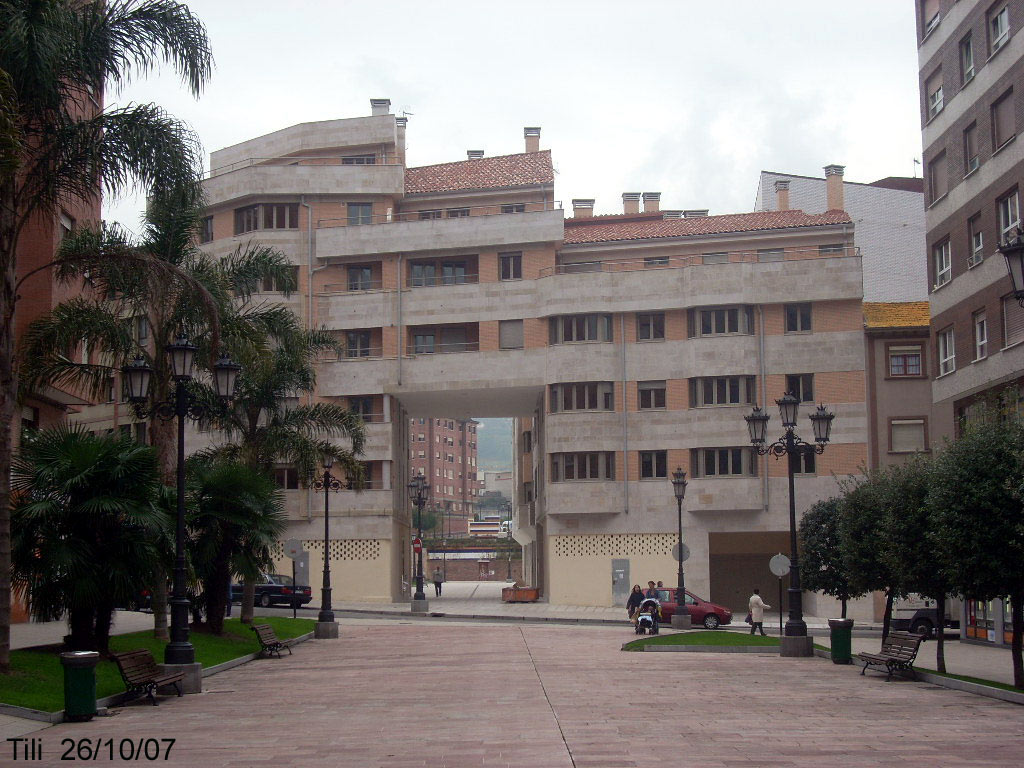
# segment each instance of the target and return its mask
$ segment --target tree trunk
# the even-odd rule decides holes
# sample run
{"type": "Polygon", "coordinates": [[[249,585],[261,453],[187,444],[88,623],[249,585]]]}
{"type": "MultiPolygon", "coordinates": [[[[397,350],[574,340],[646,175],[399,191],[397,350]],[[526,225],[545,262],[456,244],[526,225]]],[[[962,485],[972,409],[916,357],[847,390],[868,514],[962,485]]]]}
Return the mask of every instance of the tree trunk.
{"type": "Polygon", "coordinates": [[[102,601],[97,604],[96,610],[95,629],[95,639],[96,649],[104,654],[109,653],[109,645],[110,631],[113,623],[114,607],[109,601],[102,601]]]}
{"type": "Polygon", "coordinates": [[[255,589],[256,585],[253,579],[246,578],[243,583],[242,599],[240,613],[240,619],[243,624],[252,624],[254,616],[255,594],[255,589]]]}
{"type": "Polygon", "coordinates": [[[206,621],[211,633],[218,635],[223,634],[223,627],[227,605],[230,574],[230,553],[231,541],[222,546],[213,567],[211,577],[204,585],[206,596],[206,621]]]}
{"type": "Polygon", "coordinates": [[[1024,658],[1022,658],[1022,640],[1024,640],[1024,590],[1017,589],[1011,596],[1011,617],[1012,631],[1011,650],[1014,678],[1014,687],[1024,689],[1024,658]]]}
{"type": "Polygon", "coordinates": [[[841,619],[847,619],[847,600],[845,597],[841,599],[841,619]]]}
{"type": "Polygon", "coordinates": [[[944,653],[944,627],[946,604],[945,594],[942,594],[936,600],[936,670],[942,673],[946,672],[944,653]]]}
{"type": "Polygon", "coordinates": [[[882,639],[885,640],[889,634],[892,614],[892,610],[894,598],[894,590],[890,588],[886,590],[886,604],[883,617],[883,632],[882,639]]]}
{"type": "Polygon", "coordinates": [[[94,624],[95,616],[95,609],[91,607],[87,609],[81,608],[71,608],[68,621],[70,630],[69,651],[88,651],[95,650],[94,624]]]}
{"type": "Polygon", "coordinates": [[[18,386],[14,355],[14,325],[16,266],[16,229],[14,211],[9,209],[9,203],[13,203],[13,181],[0,187],[0,426],[0,515],[0,673],[8,674],[10,657],[11,588],[10,471],[15,425],[20,425],[20,419],[15,420],[17,390],[18,386]]]}

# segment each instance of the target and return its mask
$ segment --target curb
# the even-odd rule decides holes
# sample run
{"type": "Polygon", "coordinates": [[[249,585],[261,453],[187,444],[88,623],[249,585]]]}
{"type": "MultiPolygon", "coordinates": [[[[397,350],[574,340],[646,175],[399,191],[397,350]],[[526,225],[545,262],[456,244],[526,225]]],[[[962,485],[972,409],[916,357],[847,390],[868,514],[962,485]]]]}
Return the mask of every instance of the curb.
{"type": "MultiPolygon", "coordinates": [[[[5,715],[52,724],[64,722],[64,709],[56,712],[46,712],[4,703],[0,703],[0,715],[5,715]]],[[[206,678],[242,665],[260,657],[260,651],[243,656],[203,669],[202,678],[206,678]]],[[[107,716],[109,708],[118,706],[130,699],[125,691],[101,699],[97,699],[97,716],[107,716]]],[[[288,641],[292,646],[313,639],[313,631],[295,637],[288,641]]]]}
{"type": "MultiPolygon", "coordinates": [[[[685,646],[669,645],[647,645],[640,649],[645,652],[684,652],[707,653],[756,653],[778,655],[778,646],[722,646],[700,645],[685,646]]],[[[626,651],[627,643],[622,646],[621,650],[626,651]]]]}

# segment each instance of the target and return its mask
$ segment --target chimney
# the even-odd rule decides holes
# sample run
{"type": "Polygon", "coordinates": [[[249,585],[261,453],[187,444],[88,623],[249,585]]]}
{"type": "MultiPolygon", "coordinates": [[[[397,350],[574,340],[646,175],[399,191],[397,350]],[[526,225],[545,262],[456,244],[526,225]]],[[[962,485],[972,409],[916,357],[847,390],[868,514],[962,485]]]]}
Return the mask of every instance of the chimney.
{"type": "Polygon", "coordinates": [[[826,186],[826,210],[844,210],[844,201],[843,178],[845,167],[840,165],[831,164],[824,167],[826,186]]]}
{"type": "Polygon", "coordinates": [[[484,150],[467,150],[467,159],[472,160],[481,159],[484,155],[484,150]]]}
{"type": "Polygon", "coordinates": [[[683,218],[689,219],[690,218],[698,218],[707,217],[710,209],[690,209],[683,211],[683,218]]]}
{"type": "Polygon", "coordinates": [[[790,180],[777,180],[773,183],[776,194],[777,211],[786,211],[791,210],[789,192],[790,180]]]}
{"type": "Polygon", "coordinates": [[[573,215],[574,218],[589,218],[593,216],[594,199],[572,199],[573,215]]]}
{"type": "Polygon", "coordinates": [[[679,210],[663,210],[662,213],[662,218],[665,220],[675,219],[679,219],[683,218],[683,211],[679,210]]]}
{"type": "Polygon", "coordinates": [[[396,139],[396,144],[397,160],[401,165],[405,165],[406,135],[406,130],[408,119],[407,117],[402,116],[395,118],[397,132],[396,139]]]}
{"type": "Polygon", "coordinates": [[[525,152],[530,153],[539,151],[539,142],[541,127],[524,127],[525,148],[525,152]]]}
{"type": "Polygon", "coordinates": [[[390,106],[391,104],[390,99],[370,99],[371,109],[371,114],[374,116],[390,114],[390,106]]]}
{"type": "Polygon", "coordinates": [[[623,213],[627,215],[639,213],[639,204],[641,196],[641,193],[635,192],[626,192],[622,194],[623,208],[623,213]]]}
{"type": "Polygon", "coordinates": [[[644,212],[659,212],[661,192],[646,192],[642,195],[644,206],[644,212]]]}

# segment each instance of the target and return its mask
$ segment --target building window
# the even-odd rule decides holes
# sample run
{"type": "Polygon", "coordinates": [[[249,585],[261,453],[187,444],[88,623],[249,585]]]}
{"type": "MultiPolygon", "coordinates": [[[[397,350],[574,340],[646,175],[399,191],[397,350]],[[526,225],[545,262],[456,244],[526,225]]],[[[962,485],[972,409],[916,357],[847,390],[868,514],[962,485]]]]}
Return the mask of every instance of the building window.
{"type": "Polygon", "coordinates": [[[953,327],[950,327],[942,331],[937,334],[937,349],[939,364],[939,375],[941,376],[955,371],[955,348],[953,327]]]}
{"type": "Polygon", "coordinates": [[[754,377],[744,376],[731,376],[727,377],[707,377],[690,379],[691,393],[691,402],[694,407],[701,407],[746,404],[753,404],[756,396],[756,385],[754,377]]]}
{"type": "Polygon", "coordinates": [[[525,212],[525,203],[517,203],[515,204],[502,204],[500,208],[502,214],[519,213],[525,212]]]}
{"type": "Polygon", "coordinates": [[[640,409],[662,409],[666,408],[666,381],[662,380],[656,380],[652,381],[638,381],[638,400],[640,409]]]}
{"type": "Polygon", "coordinates": [[[987,14],[988,20],[988,28],[990,49],[991,53],[995,53],[1007,42],[1009,35],[1009,19],[1008,4],[994,6],[987,14]]]}
{"type": "Polygon", "coordinates": [[[252,205],[234,210],[234,234],[238,235],[259,229],[259,205],[252,205]]]}
{"type": "Polygon", "coordinates": [[[818,248],[818,252],[819,256],[824,256],[843,255],[845,252],[845,246],[841,243],[832,244],[820,245],[818,248]]]}
{"type": "Polygon", "coordinates": [[[347,398],[348,404],[348,410],[362,418],[364,422],[370,422],[373,416],[373,402],[374,398],[371,394],[366,396],[350,396],[347,398]]]}
{"type": "Polygon", "coordinates": [[[282,292],[286,290],[295,290],[298,285],[299,266],[287,267],[288,273],[287,277],[281,276],[267,276],[263,278],[261,288],[263,292],[282,292]]]}
{"type": "Polygon", "coordinates": [[[262,223],[262,229],[294,229],[298,228],[298,204],[289,204],[263,204],[262,209],[263,220],[262,223]]]}
{"type": "Polygon", "coordinates": [[[345,156],[341,158],[341,165],[376,165],[376,156],[373,154],[363,154],[359,155],[345,156]]]}
{"type": "Polygon", "coordinates": [[[961,79],[962,85],[967,84],[975,75],[973,52],[972,33],[968,33],[959,43],[959,52],[961,72],[961,79]]]}
{"type": "Polygon", "coordinates": [[[978,169],[980,163],[978,150],[977,133],[977,128],[976,123],[972,122],[964,131],[963,135],[965,166],[965,176],[978,169]]]}
{"type": "Polygon", "coordinates": [[[523,431],[523,453],[526,454],[532,453],[533,447],[533,434],[532,430],[523,431]]]}
{"type": "Polygon", "coordinates": [[[347,268],[348,276],[348,290],[352,291],[369,290],[372,288],[372,268],[369,266],[350,266],[347,268]]]}
{"type": "Polygon", "coordinates": [[[522,252],[498,253],[499,265],[499,280],[517,280],[522,278],[522,252]]]}
{"type": "Polygon", "coordinates": [[[372,224],[372,203],[347,203],[347,224],[350,226],[372,224]]]}
{"type": "Polygon", "coordinates": [[[725,264],[729,262],[729,254],[726,252],[716,252],[714,253],[708,253],[702,254],[702,264],[707,265],[725,264]]]}
{"type": "Polygon", "coordinates": [[[925,85],[925,89],[927,100],[927,120],[932,120],[944,107],[943,98],[942,74],[940,69],[927,78],[925,85]]]}
{"type": "Polygon", "coordinates": [[[436,266],[432,263],[412,263],[410,267],[410,284],[414,287],[431,286],[436,284],[436,266]]]}
{"type": "Polygon", "coordinates": [[[891,427],[890,438],[890,452],[899,453],[919,452],[924,451],[926,446],[925,435],[925,419],[893,419],[890,423],[891,427]]]}
{"type": "Polygon", "coordinates": [[[941,20],[941,16],[939,6],[939,0],[924,0],[921,5],[922,19],[922,39],[928,36],[938,25],[941,20]]]}
{"type": "Polygon", "coordinates": [[[814,402],[813,379],[813,374],[788,374],[786,377],[786,392],[792,394],[801,402],[814,402]]]}
{"type": "Polygon", "coordinates": [[[499,349],[521,349],[524,347],[523,324],[523,320],[504,320],[499,322],[499,349]]]}
{"type": "Polygon", "coordinates": [[[570,453],[555,453],[551,455],[551,478],[553,482],[588,480],[615,480],[615,454],[611,452],[572,452],[570,453]]]}
{"type": "Polygon", "coordinates": [[[553,345],[565,343],[588,342],[612,342],[612,326],[610,314],[582,314],[580,315],[568,315],[552,317],[549,322],[549,342],[553,345]]]}
{"type": "Polygon", "coordinates": [[[349,358],[364,357],[369,357],[371,354],[371,332],[368,330],[355,330],[346,332],[346,344],[345,357],[349,358]]]}
{"type": "Polygon", "coordinates": [[[435,335],[431,333],[414,334],[413,351],[414,354],[431,354],[435,352],[435,335]]]}
{"type": "Polygon", "coordinates": [[[470,208],[466,207],[461,208],[450,208],[445,211],[447,219],[455,218],[470,217],[470,208]]]}
{"type": "Polygon", "coordinates": [[[1020,224],[1019,204],[1018,191],[1014,190],[1013,192],[998,200],[997,205],[998,220],[1000,229],[1000,242],[1004,242],[1010,239],[1013,235],[1014,231],[1020,224]]]}
{"type": "Polygon", "coordinates": [[[669,266],[669,256],[649,256],[644,258],[644,266],[645,268],[669,266]]]}
{"type": "Polygon", "coordinates": [[[816,455],[812,452],[802,452],[794,456],[794,474],[808,475],[812,475],[816,474],[816,455]]]}
{"type": "Polygon", "coordinates": [[[700,448],[691,450],[691,468],[693,477],[724,477],[757,476],[757,464],[756,459],[749,448],[730,448],[700,448]]]}
{"type": "Polygon", "coordinates": [[[1014,106],[1013,92],[1011,88],[991,106],[991,117],[993,141],[993,152],[997,151],[1015,137],[1014,106]]]}
{"type": "Polygon", "coordinates": [[[785,333],[804,333],[812,331],[812,312],[810,303],[785,304],[785,333]]]}
{"type": "Polygon", "coordinates": [[[987,352],[988,332],[986,315],[983,310],[972,315],[974,332],[975,360],[980,360],[987,357],[987,352]]]}
{"type": "Polygon", "coordinates": [[[422,210],[418,212],[418,220],[433,220],[442,218],[442,211],[439,209],[434,209],[432,210],[422,210]]]}
{"type": "Polygon", "coordinates": [[[888,348],[889,372],[889,377],[920,377],[922,373],[922,351],[920,345],[912,346],[893,346],[888,348]]]}
{"type": "Polygon", "coordinates": [[[948,191],[948,170],[945,150],[934,157],[928,164],[929,192],[930,203],[934,203],[945,196],[948,191]]]}
{"type": "Polygon", "coordinates": [[[968,266],[973,267],[980,263],[984,258],[984,252],[983,235],[980,217],[979,213],[968,220],[969,251],[968,266]]]}
{"type": "Polygon", "coordinates": [[[609,382],[583,382],[581,383],[572,383],[554,384],[550,386],[550,412],[590,410],[614,410],[613,384],[609,382]]]}
{"type": "Polygon", "coordinates": [[[690,323],[691,335],[707,336],[731,334],[743,334],[748,335],[753,333],[753,312],[751,307],[729,307],[713,309],[704,309],[697,311],[690,310],[690,317],[691,321],[697,316],[698,324],[690,323]]]}
{"type": "Polygon", "coordinates": [[[937,288],[949,282],[951,278],[951,254],[950,241],[947,239],[942,242],[933,246],[933,259],[936,277],[935,282],[935,287],[937,288]]]}
{"type": "Polygon", "coordinates": [[[667,451],[663,450],[656,451],[642,451],[639,453],[640,463],[640,479],[662,479],[667,478],[667,451]]]}
{"type": "Polygon", "coordinates": [[[771,249],[757,249],[757,255],[758,261],[763,263],[774,262],[779,262],[784,260],[784,249],[778,248],[771,249]]]}
{"type": "Polygon", "coordinates": [[[200,243],[210,243],[213,239],[213,216],[207,216],[202,219],[200,225],[200,243]]]}
{"type": "Polygon", "coordinates": [[[442,283],[445,285],[458,285],[465,284],[467,280],[467,263],[464,261],[455,261],[451,262],[446,262],[442,263],[442,283]]]}
{"type": "Polygon", "coordinates": [[[133,325],[132,334],[136,342],[140,347],[144,347],[148,344],[149,338],[149,333],[150,325],[148,319],[145,315],[139,315],[133,318],[133,325]]]}
{"type": "Polygon", "coordinates": [[[639,313],[637,316],[637,340],[642,341],[665,340],[665,317],[664,313],[639,313]]]}
{"type": "Polygon", "coordinates": [[[1004,336],[1004,346],[1008,347],[1024,341],[1024,308],[1021,308],[1016,299],[1011,296],[1002,300],[1004,336]]]}
{"type": "Polygon", "coordinates": [[[279,468],[275,470],[275,481],[278,488],[290,490],[295,490],[299,488],[299,478],[297,468],[293,467],[279,468]]]}
{"type": "Polygon", "coordinates": [[[75,220],[65,212],[61,211],[58,217],[58,242],[61,242],[73,233],[75,226],[75,220]]]}

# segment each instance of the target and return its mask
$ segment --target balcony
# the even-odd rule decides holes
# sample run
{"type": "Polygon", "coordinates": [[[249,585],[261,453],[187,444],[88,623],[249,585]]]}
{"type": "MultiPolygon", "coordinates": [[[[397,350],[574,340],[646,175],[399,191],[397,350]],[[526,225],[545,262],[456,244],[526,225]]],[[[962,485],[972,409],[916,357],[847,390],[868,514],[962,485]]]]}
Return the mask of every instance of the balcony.
{"type": "Polygon", "coordinates": [[[253,158],[215,171],[203,182],[209,205],[217,205],[244,198],[277,195],[367,195],[372,194],[400,196],[404,193],[404,167],[399,164],[341,164],[343,158],[282,158],[268,160],[253,158]]]}
{"type": "Polygon", "coordinates": [[[563,234],[563,213],[555,202],[528,204],[538,209],[514,213],[500,213],[500,206],[486,206],[459,209],[470,213],[452,218],[419,218],[420,212],[402,213],[388,217],[375,217],[370,224],[346,226],[344,220],[330,219],[317,222],[316,251],[320,259],[343,256],[440,250],[472,250],[519,245],[524,243],[561,241],[563,234]]]}

